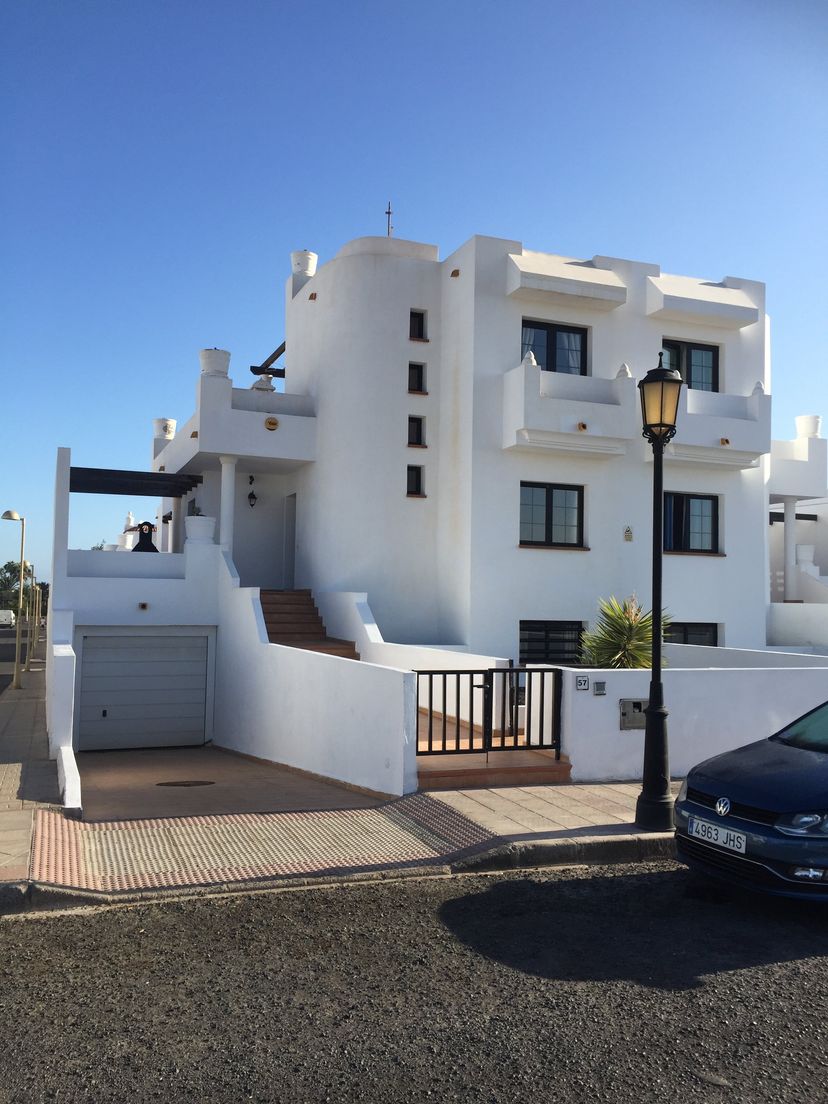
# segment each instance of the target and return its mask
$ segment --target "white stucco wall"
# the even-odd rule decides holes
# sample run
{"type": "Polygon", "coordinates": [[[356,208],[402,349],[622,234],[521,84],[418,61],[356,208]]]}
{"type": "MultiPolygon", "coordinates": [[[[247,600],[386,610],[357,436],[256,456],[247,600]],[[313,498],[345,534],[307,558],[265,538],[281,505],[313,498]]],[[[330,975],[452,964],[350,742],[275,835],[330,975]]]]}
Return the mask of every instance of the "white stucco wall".
{"type": "Polygon", "coordinates": [[[416,790],[416,743],[415,675],[364,662],[268,643],[257,590],[238,587],[238,580],[223,557],[218,571],[219,617],[215,722],[215,743],[239,752],[305,770],[379,793],[398,795],[416,790]]]}
{"type": "MultiPolygon", "coordinates": [[[[688,670],[668,669],[663,674],[665,701],[669,714],[667,723],[672,776],[683,777],[693,765],[713,755],[768,736],[825,700],[828,695],[828,666],[817,668],[688,670]]],[[[644,744],[644,730],[619,730],[619,699],[648,699],[650,672],[645,670],[589,672],[591,680],[598,678],[606,682],[606,696],[594,696],[591,689],[579,692],[575,687],[576,672],[564,670],[562,729],[563,752],[572,759],[572,781],[636,780],[641,778],[644,744]]]]}
{"type": "Polygon", "coordinates": [[[735,280],[721,288],[690,280],[667,313],[648,314],[647,288],[658,267],[603,257],[573,273],[602,274],[602,283],[626,289],[618,305],[560,292],[529,284],[507,295],[508,263],[523,250],[519,242],[477,236],[443,261],[406,243],[371,238],[352,243],[293,295],[289,281],[286,322],[290,387],[313,395],[319,426],[318,460],[297,473],[300,507],[297,584],[321,590],[365,590],[385,639],[403,643],[461,641],[473,652],[517,658],[520,619],[593,621],[599,596],[649,593],[652,454],[640,437],[634,381],[614,380],[623,361],[640,377],[655,364],[664,337],[719,345],[721,394],[686,393],[675,448],[665,465],[665,489],[718,495],[721,556],[670,556],[665,559],[665,604],[676,621],[716,621],[727,645],[763,646],[767,581],[764,453],[769,452],[769,398],[754,387],[769,388],[763,285],[735,280]],[[525,317],[588,327],[590,379],[566,379],[568,398],[522,397],[522,417],[541,426],[548,419],[587,423],[595,443],[617,434],[624,415],[623,447],[613,455],[579,447],[504,446],[504,377],[519,365],[521,320],[525,317]],[[519,548],[519,484],[523,480],[584,485],[587,551],[519,548]],[[403,490],[408,463],[425,466],[427,499],[407,499],[403,490]],[[425,416],[427,450],[405,447],[408,414],[425,416]],[[408,341],[408,315],[411,308],[428,311],[428,343],[408,341]],[[426,364],[427,396],[407,395],[408,361],[426,364]],[[619,388],[633,396],[613,417],[612,397],[619,388]],[[721,314],[722,294],[739,309],[721,314]],[[633,530],[633,542],[623,541],[626,526],[633,530]],[[709,311],[701,309],[709,286],[709,311]]]}

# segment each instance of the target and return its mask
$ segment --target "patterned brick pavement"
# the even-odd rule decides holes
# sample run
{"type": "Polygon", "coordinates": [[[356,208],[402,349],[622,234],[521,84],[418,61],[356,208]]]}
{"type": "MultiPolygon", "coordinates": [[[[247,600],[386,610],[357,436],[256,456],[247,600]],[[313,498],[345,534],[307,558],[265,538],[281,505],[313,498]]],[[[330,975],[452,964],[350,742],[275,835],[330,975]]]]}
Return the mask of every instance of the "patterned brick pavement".
{"type": "Polygon", "coordinates": [[[436,864],[486,846],[496,837],[449,806],[424,794],[415,794],[376,808],[314,812],[247,814],[96,823],[79,822],[47,809],[36,812],[31,877],[38,883],[102,892],[224,884],[296,875],[356,872],[436,864]]]}

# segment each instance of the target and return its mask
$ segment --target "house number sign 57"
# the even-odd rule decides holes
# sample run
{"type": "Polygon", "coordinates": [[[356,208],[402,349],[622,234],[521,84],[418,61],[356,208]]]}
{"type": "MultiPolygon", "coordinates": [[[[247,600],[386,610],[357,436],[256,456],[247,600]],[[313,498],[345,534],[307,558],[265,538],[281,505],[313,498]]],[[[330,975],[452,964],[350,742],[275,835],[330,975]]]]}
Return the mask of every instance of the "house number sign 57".
{"type": "Polygon", "coordinates": [[[576,690],[588,690],[590,685],[589,676],[583,675],[577,675],[575,680],[576,684],[576,690]]]}

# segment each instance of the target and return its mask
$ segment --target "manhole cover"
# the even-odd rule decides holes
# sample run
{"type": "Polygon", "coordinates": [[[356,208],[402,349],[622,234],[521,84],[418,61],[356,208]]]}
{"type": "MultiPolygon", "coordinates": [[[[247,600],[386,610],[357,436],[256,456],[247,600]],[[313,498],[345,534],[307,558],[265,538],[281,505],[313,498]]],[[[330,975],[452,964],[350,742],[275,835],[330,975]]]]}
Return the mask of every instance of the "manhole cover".
{"type": "Polygon", "coordinates": [[[202,780],[175,780],[173,781],[166,781],[155,783],[160,787],[187,787],[208,786],[216,784],[212,781],[202,780]]]}

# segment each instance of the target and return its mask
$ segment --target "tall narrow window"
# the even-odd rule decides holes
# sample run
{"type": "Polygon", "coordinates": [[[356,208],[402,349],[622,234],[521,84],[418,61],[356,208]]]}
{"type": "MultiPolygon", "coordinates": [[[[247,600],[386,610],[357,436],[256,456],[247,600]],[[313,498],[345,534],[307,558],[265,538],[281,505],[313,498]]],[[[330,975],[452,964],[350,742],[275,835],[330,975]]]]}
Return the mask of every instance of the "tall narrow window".
{"type": "Polygon", "coordinates": [[[424,418],[419,416],[409,416],[408,421],[408,445],[414,447],[425,447],[425,437],[424,418]]]}
{"type": "Polygon", "coordinates": [[[424,497],[424,487],[423,468],[420,466],[409,465],[407,468],[407,495],[415,497],[424,497]]]}
{"type": "Polygon", "coordinates": [[[520,544],[526,546],[567,547],[583,547],[583,487],[577,486],[522,482],[520,486],[520,544]]]}
{"type": "Polygon", "coordinates": [[[408,370],[408,389],[409,393],[426,394],[425,375],[425,365],[420,363],[409,363],[408,370]]]}
{"type": "Polygon", "coordinates": [[[426,315],[424,311],[418,310],[410,310],[410,331],[409,336],[411,340],[426,340],[426,315]]]}
{"type": "Polygon", "coordinates": [[[587,371],[587,330],[583,328],[528,320],[524,319],[522,326],[521,359],[527,352],[532,351],[541,369],[566,374],[576,374],[585,375],[587,371]]]}
{"type": "Polygon", "coordinates": [[[699,495],[665,492],[664,499],[664,550],[683,552],[718,552],[718,497],[710,495],[699,495]]]}
{"type": "Polygon", "coordinates": [[[670,340],[665,339],[662,344],[663,366],[678,371],[689,388],[715,392],[719,390],[719,350],[716,346],[670,340]]]}

